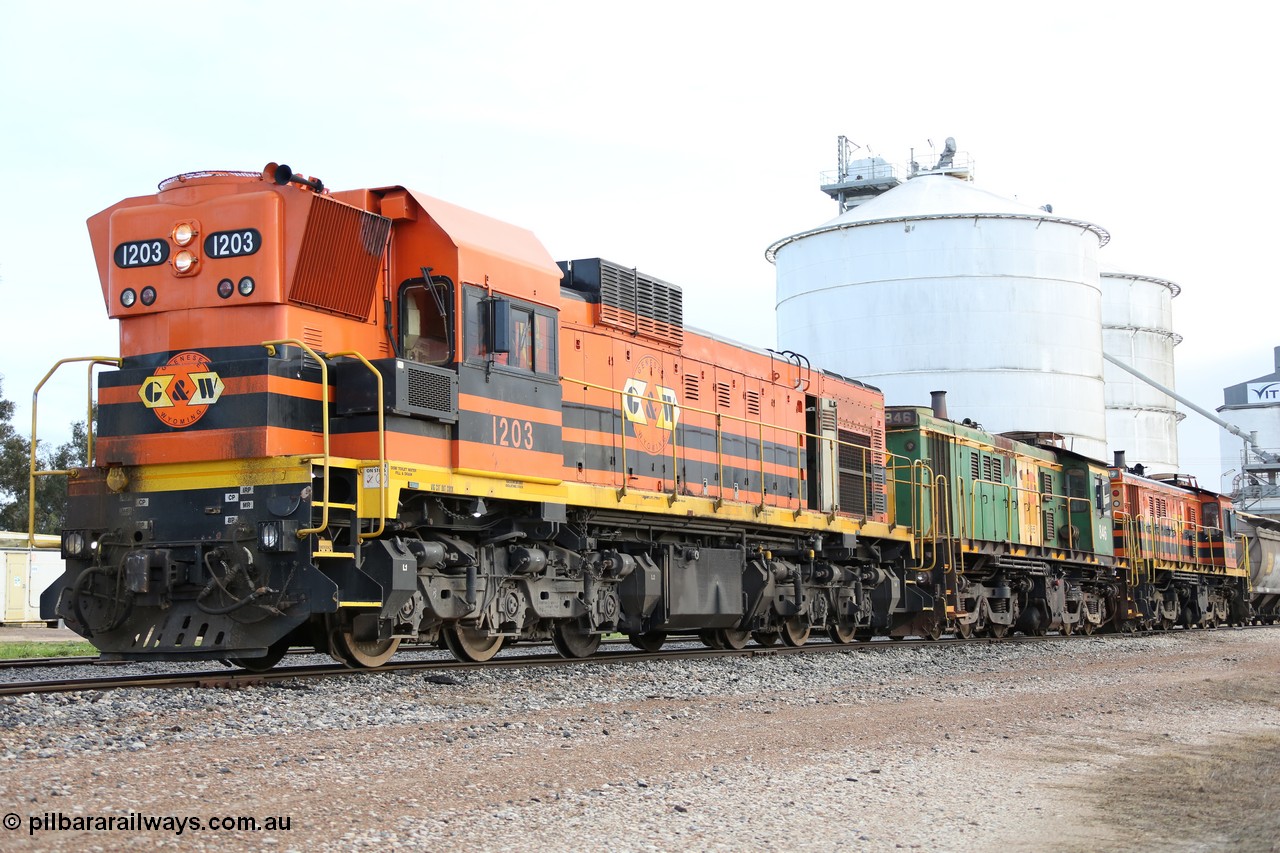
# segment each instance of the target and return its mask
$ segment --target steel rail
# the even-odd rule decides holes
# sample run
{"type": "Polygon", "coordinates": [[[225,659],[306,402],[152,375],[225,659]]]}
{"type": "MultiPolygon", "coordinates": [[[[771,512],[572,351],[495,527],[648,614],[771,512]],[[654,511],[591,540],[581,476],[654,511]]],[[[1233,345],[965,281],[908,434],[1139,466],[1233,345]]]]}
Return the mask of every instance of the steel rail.
{"type": "MultiPolygon", "coordinates": [[[[451,660],[394,660],[374,669],[355,669],[339,663],[277,668],[259,673],[236,669],[37,681],[0,683],[0,696],[61,693],[91,690],[110,690],[128,688],[205,688],[236,689],[295,679],[359,676],[396,672],[449,672],[497,668],[501,669],[589,664],[629,663],[693,659],[770,657],[799,654],[861,653],[967,644],[990,644],[1049,642],[1085,638],[1069,635],[1054,634],[1038,636],[1017,635],[1003,638],[988,637],[964,639],[955,636],[932,641],[925,638],[851,643],[816,642],[800,646],[750,646],[744,649],[676,648],[654,652],[631,650],[603,652],[584,658],[565,658],[556,653],[512,654],[480,663],[451,660]]],[[[1109,640],[1135,637],[1154,632],[1095,634],[1087,638],[1109,640]]]]}

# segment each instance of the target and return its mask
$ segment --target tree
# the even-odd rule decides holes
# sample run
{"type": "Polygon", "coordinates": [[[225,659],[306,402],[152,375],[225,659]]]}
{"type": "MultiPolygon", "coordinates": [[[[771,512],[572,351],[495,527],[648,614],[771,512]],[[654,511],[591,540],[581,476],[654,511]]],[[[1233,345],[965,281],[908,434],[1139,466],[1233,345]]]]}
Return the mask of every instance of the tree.
{"type": "MultiPolygon", "coordinates": [[[[4,397],[2,380],[0,376],[0,530],[25,531],[28,527],[28,505],[30,450],[30,440],[15,429],[11,422],[16,409],[15,404],[4,397]]],[[[57,533],[61,529],[67,498],[66,478],[59,475],[37,478],[35,531],[43,533],[57,533]]],[[[63,470],[85,465],[86,422],[73,423],[71,440],[50,450],[42,441],[37,447],[37,465],[39,470],[63,470]]]]}

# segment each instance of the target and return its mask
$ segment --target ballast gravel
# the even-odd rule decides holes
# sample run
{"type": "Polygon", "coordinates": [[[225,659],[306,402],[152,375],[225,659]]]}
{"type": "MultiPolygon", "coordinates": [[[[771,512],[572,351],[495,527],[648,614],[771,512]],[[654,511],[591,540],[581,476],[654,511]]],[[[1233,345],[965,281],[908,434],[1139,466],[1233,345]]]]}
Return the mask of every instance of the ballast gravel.
{"type": "MultiPolygon", "coordinates": [[[[130,690],[0,698],[0,812],[18,815],[21,827],[0,833],[0,849],[117,850],[139,843],[158,849],[553,850],[833,850],[1074,850],[1217,849],[1181,817],[1165,838],[1135,831],[1108,814],[1107,784],[1147,760],[1220,745],[1224,754],[1280,732],[1280,629],[1177,632],[1035,643],[896,647],[884,642],[826,654],[468,671],[443,676],[415,672],[368,673],[319,681],[292,681],[239,690],[130,690]],[[246,816],[289,819],[289,830],[30,830],[33,816],[88,817],[131,814],[176,817],[246,816]]],[[[1264,817],[1249,813],[1245,797],[1232,850],[1276,850],[1264,817]]]]}

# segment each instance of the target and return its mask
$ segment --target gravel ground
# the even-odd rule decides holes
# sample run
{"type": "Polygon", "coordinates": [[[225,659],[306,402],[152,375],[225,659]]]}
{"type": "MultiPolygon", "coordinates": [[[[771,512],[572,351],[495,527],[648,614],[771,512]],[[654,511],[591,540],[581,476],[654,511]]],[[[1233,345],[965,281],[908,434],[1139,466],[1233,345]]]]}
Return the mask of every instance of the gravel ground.
{"type": "Polygon", "coordinates": [[[1279,850],[1280,816],[1273,804],[1280,766],[1280,630],[1222,630],[1042,643],[903,648],[811,655],[484,671],[449,675],[383,673],[238,690],[123,691],[0,699],[0,813],[17,815],[19,829],[0,832],[3,849],[118,850],[142,844],[157,849],[363,849],[828,850],[837,844],[863,850],[1279,850]],[[289,817],[288,831],[139,830],[136,826],[76,830],[74,820],[132,814],[156,818],[289,817]],[[32,818],[46,818],[71,830],[30,829],[32,818]]]}

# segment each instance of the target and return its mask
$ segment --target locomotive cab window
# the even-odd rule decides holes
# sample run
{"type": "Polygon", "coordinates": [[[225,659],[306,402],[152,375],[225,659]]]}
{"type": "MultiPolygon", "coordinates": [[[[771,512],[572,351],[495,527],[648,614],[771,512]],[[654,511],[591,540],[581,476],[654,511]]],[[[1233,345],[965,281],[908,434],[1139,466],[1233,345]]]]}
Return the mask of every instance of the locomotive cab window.
{"type": "Polygon", "coordinates": [[[466,334],[466,354],[469,361],[486,360],[518,371],[556,376],[558,371],[557,354],[557,325],[554,311],[502,297],[486,297],[480,289],[468,287],[466,292],[464,314],[466,334]]]}
{"type": "Polygon", "coordinates": [[[428,364],[447,364],[453,361],[452,331],[453,327],[453,285],[447,278],[433,277],[429,283],[424,279],[413,279],[402,284],[400,291],[400,332],[399,349],[406,359],[428,364]]]}

